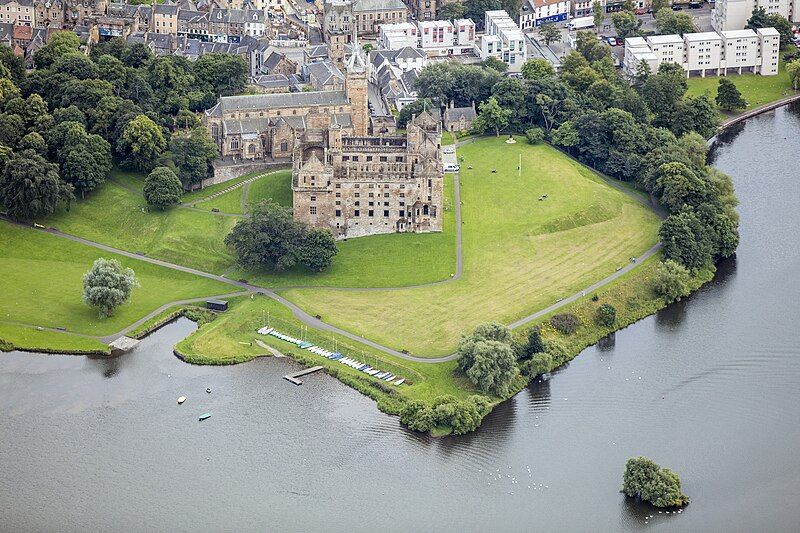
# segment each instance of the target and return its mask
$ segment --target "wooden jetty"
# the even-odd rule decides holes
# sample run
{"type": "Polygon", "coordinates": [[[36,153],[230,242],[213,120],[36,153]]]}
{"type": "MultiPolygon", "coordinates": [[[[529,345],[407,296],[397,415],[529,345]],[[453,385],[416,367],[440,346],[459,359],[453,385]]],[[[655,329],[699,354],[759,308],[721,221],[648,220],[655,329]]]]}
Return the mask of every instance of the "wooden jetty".
{"type": "Polygon", "coordinates": [[[321,366],[315,366],[310,368],[304,369],[294,373],[284,376],[284,380],[285,379],[296,385],[302,385],[302,381],[297,378],[322,370],[324,368],[321,366]]]}

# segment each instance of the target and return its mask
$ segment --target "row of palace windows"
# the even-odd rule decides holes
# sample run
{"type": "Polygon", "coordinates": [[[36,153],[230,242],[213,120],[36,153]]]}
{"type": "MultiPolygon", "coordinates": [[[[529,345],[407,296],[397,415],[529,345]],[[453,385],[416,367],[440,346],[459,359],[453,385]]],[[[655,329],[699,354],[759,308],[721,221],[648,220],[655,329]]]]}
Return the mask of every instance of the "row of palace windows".
{"type": "MultiPolygon", "coordinates": [[[[359,156],[355,155],[351,156],[342,156],[342,161],[348,161],[359,162],[359,156]]],[[[388,156],[379,156],[379,162],[388,162],[388,156]]],[[[404,156],[395,156],[395,162],[404,162],[404,156]]],[[[366,158],[366,162],[371,162],[374,160],[374,156],[368,155],[366,158]]]]}
{"type": "MultiPolygon", "coordinates": [[[[432,214],[435,218],[435,213],[431,213],[428,205],[424,205],[421,209],[417,209],[416,216],[432,214]]],[[[315,206],[310,206],[310,215],[317,215],[317,210],[315,206]]],[[[375,217],[375,210],[369,209],[366,216],[371,217],[375,217]]],[[[407,215],[405,210],[399,210],[398,214],[400,218],[403,218],[407,215]]],[[[335,209],[335,217],[341,217],[343,212],[339,209],[335,209]]],[[[354,212],[354,217],[361,217],[361,210],[357,209],[354,212]]],[[[383,210],[383,217],[390,217],[390,210],[383,210]]]]}

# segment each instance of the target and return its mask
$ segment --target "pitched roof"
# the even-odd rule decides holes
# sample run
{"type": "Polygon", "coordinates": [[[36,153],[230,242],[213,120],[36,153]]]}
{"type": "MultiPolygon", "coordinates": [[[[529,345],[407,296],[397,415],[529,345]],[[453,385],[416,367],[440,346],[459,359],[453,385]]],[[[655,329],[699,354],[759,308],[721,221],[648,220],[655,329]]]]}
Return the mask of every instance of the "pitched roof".
{"type": "Polygon", "coordinates": [[[221,97],[217,106],[206,112],[207,114],[211,113],[219,107],[219,112],[240,111],[276,108],[311,107],[334,105],[348,105],[349,101],[344,91],[310,91],[312,92],[289,93],[231,96],[221,97]]]}
{"type": "Polygon", "coordinates": [[[327,85],[338,80],[343,82],[345,78],[342,72],[330,61],[321,61],[305,65],[306,74],[309,78],[312,76],[319,81],[320,84],[327,85]]]}
{"type": "Polygon", "coordinates": [[[406,5],[400,0],[355,0],[353,4],[353,12],[377,11],[396,10],[407,10],[406,5]]]}

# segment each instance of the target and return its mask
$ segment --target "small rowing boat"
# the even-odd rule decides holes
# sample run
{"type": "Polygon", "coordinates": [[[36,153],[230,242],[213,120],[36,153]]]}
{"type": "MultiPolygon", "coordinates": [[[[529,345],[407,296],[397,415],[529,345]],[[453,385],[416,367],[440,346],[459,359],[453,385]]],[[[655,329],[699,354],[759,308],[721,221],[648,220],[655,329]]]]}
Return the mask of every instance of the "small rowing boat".
{"type": "Polygon", "coordinates": [[[211,413],[204,413],[199,416],[199,421],[203,421],[211,417],[211,413]]]}
{"type": "Polygon", "coordinates": [[[179,405],[184,403],[185,402],[187,398],[184,396],[180,396],[177,400],[177,402],[179,405]]]}

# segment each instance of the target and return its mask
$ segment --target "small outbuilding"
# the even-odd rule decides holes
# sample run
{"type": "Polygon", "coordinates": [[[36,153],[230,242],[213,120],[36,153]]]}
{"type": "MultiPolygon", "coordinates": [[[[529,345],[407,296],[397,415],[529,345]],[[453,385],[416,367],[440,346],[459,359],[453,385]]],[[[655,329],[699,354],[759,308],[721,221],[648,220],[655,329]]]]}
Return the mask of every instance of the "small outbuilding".
{"type": "Polygon", "coordinates": [[[226,311],[228,308],[228,301],[212,299],[206,301],[206,307],[211,310],[218,311],[226,311]]]}

